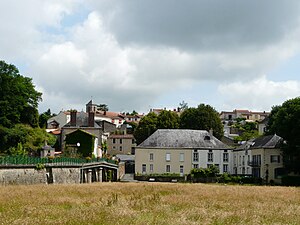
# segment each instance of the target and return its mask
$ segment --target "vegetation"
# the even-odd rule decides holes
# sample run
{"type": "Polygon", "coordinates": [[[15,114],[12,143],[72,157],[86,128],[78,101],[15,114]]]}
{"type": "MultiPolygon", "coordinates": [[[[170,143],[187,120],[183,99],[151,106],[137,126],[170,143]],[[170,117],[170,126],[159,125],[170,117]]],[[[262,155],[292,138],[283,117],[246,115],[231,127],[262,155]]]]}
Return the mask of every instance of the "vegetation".
{"type": "Polygon", "coordinates": [[[257,122],[247,122],[246,123],[245,118],[237,118],[236,121],[237,122],[233,125],[232,126],[238,129],[241,133],[241,135],[235,138],[235,141],[247,141],[253,138],[257,138],[259,135],[258,130],[258,126],[257,122]]]}
{"type": "MultiPolygon", "coordinates": [[[[92,135],[82,130],[77,130],[67,135],[66,136],[66,148],[71,148],[68,150],[70,150],[72,154],[77,155],[77,154],[84,157],[92,157],[92,155],[94,148],[94,143],[95,137],[92,135]],[[76,145],[79,144],[79,146],[76,145]],[[71,151],[74,150],[73,152],[71,151]]],[[[69,156],[67,155],[66,155],[67,157],[69,156]]]]}
{"type": "Polygon", "coordinates": [[[54,116],[56,116],[56,114],[52,114],[50,109],[47,110],[47,111],[40,114],[39,117],[39,127],[42,128],[47,128],[47,123],[48,119],[49,119],[54,116]]]}
{"type": "Polygon", "coordinates": [[[13,127],[14,125],[19,123],[28,124],[33,127],[38,127],[38,112],[37,107],[42,95],[40,92],[36,91],[31,78],[25,77],[19,74],[18,69],[13,65],[8,64],[3,61],[0,61],[0,124],[5,127],[13,127]]]}
{"type": "Polygon", "coordinates": [[[0,186],[0,207],[1,223],[6,224],[171,224],[289,224],[298,224],[300,220],[299,208],[300,198],[300,189],[293,187],[279,187],[224,185],[164,183],[96,183],[92,184],[69,185],[0,186]]]}
{"type": "Polygon", "coordinates": [[[151,112],[142,118],[139,123],[134,132],[134,136],[136,140],[137,144],[139,144],[143,142],[143,141],[157,130],[157,116],[155,113],[151,112]]]}
{"type": "Polygon", "coordinates": [[[213,135],[219,139],[221,139],[223,135],[223,126],[221,120],[217,111],[212,107],[209,105],[201,104],[196,108],[189,108],[183,111],[183,112],[180,117],[180,128],[183,129],[208,130],[206,131],[213,130],[213,135]]]}
{"type": "Polygon", "coordinates": [[[55,136],[47,133],[44,129],[38,128],[32,128],[31,126],[22,124],[17,124],[11,128],[7,128],[0,125],[0,153],[3,153],[13,155],[27,155],[29,152],[34,154],[45,145],[45,141],[50,145],[54,144],[56,140],[55,136]]]}
{"type": "Polygon", "coordinates": [[[282,149],[284,158],[284,164],[286,168],[289,172],[294,172],[300,174],[300,130],[300,97],[292,99],[286,101],[280,106],[276,106],[272,109],[267,128],[269,134],[276,134],[282,137],[286,142],[282,149]]]}

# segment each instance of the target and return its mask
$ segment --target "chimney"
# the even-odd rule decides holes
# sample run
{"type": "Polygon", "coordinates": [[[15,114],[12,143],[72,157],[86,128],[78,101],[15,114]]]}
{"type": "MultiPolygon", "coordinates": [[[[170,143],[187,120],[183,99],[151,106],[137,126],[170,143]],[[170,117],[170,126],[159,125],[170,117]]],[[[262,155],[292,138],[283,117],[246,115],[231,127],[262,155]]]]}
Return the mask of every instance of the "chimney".
{"type": "Polygon", "coordinates": [[[213,135],[213,129],[210,129],[209,132],[212,137],[213,135]]]}
{"type": "Polygon", "coordinates": [[[94,127],[94,122],[95,122],[94,118],[95,114],[94,112],[89,112],[88,115],[88,127],[94,127]]]}
{"type": "Polygon", "coordinates": [[[76,127],[76,123],[77,117],[76,119],[77,115],[77,111],[75,110],[71,110],[71,115],[70,126],[75,127],[76,127]]]}

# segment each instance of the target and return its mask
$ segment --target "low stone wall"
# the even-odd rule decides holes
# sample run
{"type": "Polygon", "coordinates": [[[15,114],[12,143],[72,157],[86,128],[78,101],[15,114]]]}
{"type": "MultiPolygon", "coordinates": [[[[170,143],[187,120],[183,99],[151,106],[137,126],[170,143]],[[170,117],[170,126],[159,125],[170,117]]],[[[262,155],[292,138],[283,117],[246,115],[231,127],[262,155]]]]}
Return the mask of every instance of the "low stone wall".
{"type": "Polygon", "coordinates": [[[71,184],[80,183],[80,168],[52,168],[53,179],[53,183],[67,184],[71,184]]]}
{"type": "Polygon", "coordinates": [[[50,183],[67,184],[71,184],[80,183],[80,168],[60,167],[47,167],[44,169],[37,170],[35,167],[25,166],[27,167],[5,168],[0,168],[0,185],[6,185],[17,184],[21,185],[36,184],[46,184],[50,183]]]}

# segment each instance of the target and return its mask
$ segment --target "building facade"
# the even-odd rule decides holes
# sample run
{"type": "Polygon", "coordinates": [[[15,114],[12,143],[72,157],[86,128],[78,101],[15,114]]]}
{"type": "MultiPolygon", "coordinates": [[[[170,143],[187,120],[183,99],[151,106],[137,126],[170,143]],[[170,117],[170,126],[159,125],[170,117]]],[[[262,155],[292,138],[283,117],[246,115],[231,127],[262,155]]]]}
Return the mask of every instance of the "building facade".
{"type": "Polygon", "coordinates": [[[265,183],[271,183],[269,182],[280,183],[281,181],[281,177],[284,173],[282,152],[279,145],[283,142],[282,138],[276,135],[272,135],[262,136],[252,140],[248,141],[238,148],[233,151],[233,166],[234,174],[244,175],[248,175],[259,178],[262,178],[265,183]]]}
{"type": "Polygon", "coordinates": [[[108,148],[107,153],[111,155],[124,154],[134,154],[135,146],[136,146],[134,136],[131,134],[121,134],[123,135],[117,134],[113,134],[109,136],[107,140],[107,146],[108,148]]]}
{"type": "Polygon", "coordinates": [[[191,169],[196,168],[207,168],[212,165],[214,165],[218,167],[221,173],[225,172],[232,173],[231,163],[232,159],[232,152],[230,148],[213,136],[208,131],[200,130],[195,130],[159,129],[138,146],[136,147],[135,160],[135,172],[141,174],[153,174],[174,173],[182,175],[190,173],[191,169]]]}

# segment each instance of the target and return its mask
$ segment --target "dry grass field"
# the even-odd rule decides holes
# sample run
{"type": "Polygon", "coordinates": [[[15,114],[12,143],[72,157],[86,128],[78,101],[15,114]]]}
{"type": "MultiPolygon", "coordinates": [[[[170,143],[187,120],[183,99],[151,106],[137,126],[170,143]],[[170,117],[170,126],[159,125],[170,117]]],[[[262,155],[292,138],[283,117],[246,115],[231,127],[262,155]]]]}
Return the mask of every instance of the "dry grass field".
{"type": "Polygon", "coordinates": [[[300,224],[300,188],[286,187],[242,186],[195,184],[149,183],[97,183],[92,184],[68,185],[44,185],[22,186],[0,186],[0,224],[132,224],[249,224],[300,224]]]}

